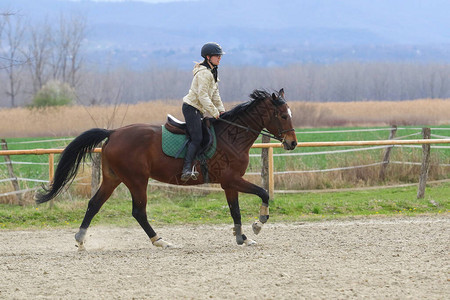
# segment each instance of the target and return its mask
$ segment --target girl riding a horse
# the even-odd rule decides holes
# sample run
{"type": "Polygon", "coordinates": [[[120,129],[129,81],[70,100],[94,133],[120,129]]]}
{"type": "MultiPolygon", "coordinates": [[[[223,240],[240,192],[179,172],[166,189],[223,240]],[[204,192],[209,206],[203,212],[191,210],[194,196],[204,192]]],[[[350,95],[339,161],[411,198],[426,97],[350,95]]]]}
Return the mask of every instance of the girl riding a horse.
{"type": "MultiPolygon", "coordinates": [[[[36,202],[41,203],[47,202],[59,194],[73,181],[84,158],[100,143],[105,140],[102,149],[102,182],[98,190],[89,202],[85,215],[78,232],[75,236],[79,249],[83,249],[87,231],[92,220],[119,184],[123,183],[130,191],[132,200],[132,215],[142,227],[155,247],[169,248],[173,245],[159,237],[149,223],[147,215],[147,188],[149,178],[174,185],[195,185],[205,183],[205,176],[200,173],[197,180],[181,181],[183,159],[169,156],[164,153],[162,147],[162,125],[134,124],[112,130],[97,128],[90,129],[77,137],[66,147],[61,156],[50,188],[37,195],[36,202]]],[[[219,184],[223,188],[234,225],[234,233],[237,244],[251,245],[256,243],[243,234],[239,202],[239,193],[247,193],[257,195],[262,201],[259,212],[259,219],[253,223],[252,228],[255,234],[259,233],[263,224],[267,222],[269,217],[269,196],[267,191],[243,178],[249,163],[249,150],[261,133],[279,141],[286,150],[294,150],[298,143],[292,123],[292,114],[284,98],[284,89],[279,91],[271,93],[261,90],[255,90],[250,96],[252,100],[241,104],[226,112],[218,119],[213,119],[217,142],[216,151],[207,162],[209,182],[219,184]]]]}
{"type": "Polygon", "coordinates": [[[183,99],[182,111],[185,118],[188,133],[190,137],[190,142],[188,146],[181,177],[181,180],[186,181],[197,178],[192,163],[198,151],[203,138],[202,133],[202,119],[205,112],[217,119],[225,110],[219,93],[218,84],[218,65],[220,64],[221,56],[225,54],[219,44],[211,42],[205,44],[201,50],[201,55],[205,61],[196,64],[193,70],[194,77],[188,94],[183,99]]]}

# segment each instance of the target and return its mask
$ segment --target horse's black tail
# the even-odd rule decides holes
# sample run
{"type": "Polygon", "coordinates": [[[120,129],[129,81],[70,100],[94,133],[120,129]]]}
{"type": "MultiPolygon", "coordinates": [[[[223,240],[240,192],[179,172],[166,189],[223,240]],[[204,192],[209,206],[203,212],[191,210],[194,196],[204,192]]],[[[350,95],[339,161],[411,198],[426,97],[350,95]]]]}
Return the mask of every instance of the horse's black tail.
{"type": "Polygon", "coordinates": [[[100,142],[109,137],[112,131],[98,128],[93,128],[83,133],[74,139],[63,151],[56,169],[53,181],[49,189],[44,188],[45,192],[39,193],[36,196],[36,201],[38,204],[46,202],[57,196],[67,184],[74,180],[80,164],[84,159],[87,153],[90,153],[100,142]]]}

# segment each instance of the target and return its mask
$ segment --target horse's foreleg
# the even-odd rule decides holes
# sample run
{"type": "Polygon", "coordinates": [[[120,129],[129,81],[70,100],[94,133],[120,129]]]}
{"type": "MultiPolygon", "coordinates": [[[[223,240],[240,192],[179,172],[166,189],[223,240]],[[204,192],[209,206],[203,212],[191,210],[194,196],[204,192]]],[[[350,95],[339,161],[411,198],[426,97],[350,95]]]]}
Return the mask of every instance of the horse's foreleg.
{"type": "Polygon", "coordinates": [[[233,234],[236,236],[236,241],[238,245],[246,244],[247,245],[252,245],[257,243],[250,239],[248,239],[242,231],[242,227],[240,210],[238,198],[238,191],[231,189],[226,189],[225,192],[230,212],[234,222],[233,234]]]}
{"type": "Polygon", "coordinates": [[[86,236],[87,230],[93,218],[99,211],[102,206],[108,199],[111,195],[115,188],[118,186],[119,182],[114,182],[104,177],[104,179],[100,187],[94,196],[90,200],[83,220],[78,233],[76,233],[75,238],[78,244],[78,248],[80,251],[85,250],[84,244],[86,236]]]}
{"type": "Polygon", "coordinates": [[[233,186],[236,187],[237,191],[256,195],[260,197],[262,201],[261,207],[260,208],[260,212],[259,219],[253,223],[252,228],[255,234],[259,234],[262,228],[263,224],[265,224],[269,218],[269,196],[267,192],[262,188],[245,180],[240,177],[240,180],[233,183],[233,186]]]}

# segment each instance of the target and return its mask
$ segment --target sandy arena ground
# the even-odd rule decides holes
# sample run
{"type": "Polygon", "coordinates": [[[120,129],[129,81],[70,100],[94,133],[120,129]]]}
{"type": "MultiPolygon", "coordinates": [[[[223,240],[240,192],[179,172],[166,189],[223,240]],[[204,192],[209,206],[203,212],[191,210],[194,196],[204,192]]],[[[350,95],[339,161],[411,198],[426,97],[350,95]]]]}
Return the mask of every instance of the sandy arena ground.
{"type": "Polygon", "coordinates": [[[85,252],[78,252],[75,246],[74,235],[77,230],[0,231],[0,299],[226,299],[448,299],[450,295],[450,217],[446,215],[437,216],[394,219],[390,218],[281,224],[267,224],[256,238],[249,223],[244,226],[244,232],[259,243],[254,247],[237,246],[232,235],[232,226],[167,226],[156,229],[160,236],[177,245],[178,249],[164,250],[153,247],[141,228],[92,227],[88,232],[85,252]]]}

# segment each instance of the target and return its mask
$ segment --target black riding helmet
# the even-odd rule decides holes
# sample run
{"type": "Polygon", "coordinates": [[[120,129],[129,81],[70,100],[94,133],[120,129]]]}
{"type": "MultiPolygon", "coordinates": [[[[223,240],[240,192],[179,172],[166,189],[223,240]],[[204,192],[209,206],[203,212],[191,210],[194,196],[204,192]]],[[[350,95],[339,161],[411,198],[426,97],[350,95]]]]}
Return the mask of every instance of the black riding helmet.
{"type": "Polygon", "coordinates": [[[204,45],[201,50],[201,56],[206,59],[207,56],[218,55],[222,55],[226,53],[224,52],[219,44],[214,42],[209,42],[204,45]]]}

